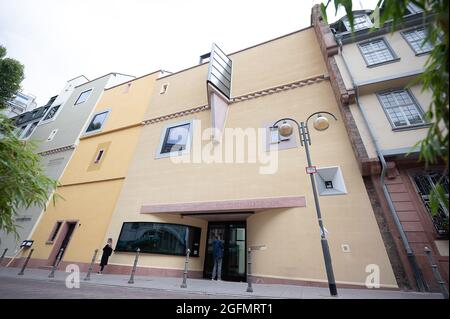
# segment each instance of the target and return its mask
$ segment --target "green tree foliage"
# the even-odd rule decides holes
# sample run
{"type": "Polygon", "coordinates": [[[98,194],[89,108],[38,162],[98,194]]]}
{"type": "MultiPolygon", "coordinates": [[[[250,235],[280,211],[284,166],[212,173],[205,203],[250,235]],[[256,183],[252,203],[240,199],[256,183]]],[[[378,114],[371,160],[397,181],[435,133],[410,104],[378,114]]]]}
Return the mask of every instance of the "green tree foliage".
{"type": "Polygon", "coordinates": [[[10,58],[6,58],[6,48],[0,45],[0,110],[6,107],[6,102],[11,99],[14,95],[20,88],[20,84],[24,78],[24,67],[21,63],[16,60],[10,58]]]}
{"type": "MultiPolygon", "coordinates": [[[[419,160],[423,160],[426,166],[442,161],[446,164],[444,175],[448,175],[449,131],[449,64],[448,60],[449,48],[448,34],[449,30],[449,0],[378,0],[377,8],[383,8],[379,17],[381,25],[376,27],[382,27],[387,21],[392,21],[392,31],[402,27],[403,18],[407,12],[407,4],[412,3],[424,10],[424,22],[427,21],[427,36],[424,43],[429,42],[433,47],[425,64],[425,70],[414,83],[422,82],[422,91],[432,91],[432,101],[428,110],[425,115],[427,119],[431,124],[425,138],[417,143],[413,148],[420,147],[420,153],[419,160]]],[[[431,195],[431,209],[434,215],[437,211],[440,203],[449,209],[449,201],[440,181],[431,195]]],[[[344,7],[353,31],[354,29],[354,19],[351,0],[334,0],[336,13],[339,7],[344,7]]],[[[326,10],[332,0],[321,4],[322,17],[327,21],[326,10]]]]}
{"type": "MultiPolygon", "coordinates": [[[[0,229],[9,233],[17,233],[15,222],[15,216],[19,208],[27,208],[33,205],[40,207],[45,208],[49,195],[57,187],[57,182],[47,177],[46,176],[41,165],[40,156],[35,153],[36,145],[34,142],[25,142],[21,140],[16,136],[14,127],[11,120],[0,113],[0,229]]],[[[6,54],[6,49],[0,45],[0,111],[6,107],[5,102],[9,100],[17,91],[23,78],[23,65],[14,59],[4,58],[6,54]]]]}

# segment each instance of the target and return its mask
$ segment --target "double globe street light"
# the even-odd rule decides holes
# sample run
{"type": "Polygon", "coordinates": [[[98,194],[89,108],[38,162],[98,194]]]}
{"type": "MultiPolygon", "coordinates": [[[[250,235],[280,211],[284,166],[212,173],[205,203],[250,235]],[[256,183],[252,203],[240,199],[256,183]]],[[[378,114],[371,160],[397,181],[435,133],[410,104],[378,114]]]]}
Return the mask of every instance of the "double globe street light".
{"type": "MultiPolygon", "coordinates": [[[[329,126],[329,121],[327,117],[323,116],[324,113],[330,116],[335,120],[338,120],[333,114],[325,111],[321,112],[316,112],[310,115],[305,122],[298,123],[295,119],[289,118],[284,118],[277,121],[273,124],[272,128],[277,129],[279,134],[283,137],[287,137],[293,134],[293,126],[288,122],[293,122],[297,125],[299,133],[301,146],[305,147],[306,154],[308,165],[311,169],[312,166],[309,148],[311,144],[311,140],[308,128],[308,122],[312,117],[317,115],[313,124],[314,128],[319,131],[325,131],[329,126]],[[277,126],[281,121],[281,125],[277,126]]],[[[321,234],[321,242],[325,265],[329,288],[331,296],[337,296],[337,291],[332,264],[326,233],[324,228],[315,181],[313,173],[309,173],[312,186],[317,216],[321,234]]]]}

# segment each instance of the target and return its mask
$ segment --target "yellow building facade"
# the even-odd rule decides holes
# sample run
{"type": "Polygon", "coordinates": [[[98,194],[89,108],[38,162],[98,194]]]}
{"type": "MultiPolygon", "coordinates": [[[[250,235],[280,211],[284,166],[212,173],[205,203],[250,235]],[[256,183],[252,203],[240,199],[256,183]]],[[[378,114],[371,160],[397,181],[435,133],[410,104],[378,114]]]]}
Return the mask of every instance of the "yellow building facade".
{"type": "Polygon", "coordinates": [[[324,172],[338,172],[345,191],[338,195],[326,196],[325,191],[320,198],[323,218],[327,232],[337,285],[364,286],[372,268],[378,269],[381,287],[397,288],[396,282],[365,187],[342,120],[313,28],[306,29],[227,55],[232,62],[231,97],[221,117],[214,115],[220,111],[209,98],[210,91],[206,81],[210,66],[205,63],[157,79],[136,150],[104,239],[111,238],[118,244],[110,260],[110,272],[130,271],[136,247],[142,248],[137,274],[181,276],[184,264],[183,240],[188,240],[191,253],[189,276],[211,278],[211,244],[215,234],[226,244],[222,278],[245,282],[247,248],[264,246],[265,250],[253,252],[253,279],[260,283],[299,283],[327,285],[315,206],[309,176],[305,173],[306,158],[295,130],[289,141],[280,141],[278,151],[271,151],[266,148],[267,137],[259,136],[258,131],[269,133],[268,126],[281,118],[290,117],[302,122],[313,112],[328,111],[339,117],[326,132],[311,131],[313,163],[324,172]],[[178,136],[184,147],[170,156],[163,156],[165,144],[173,129],[181,127],[186,130],[178,136]],[[213,144],[205,128],[218,127],[217,118],[223,119],[222,140],[213,144]],[[240,154],[241,145],[235,141],[245,131],[244,155],[240,154]],[[178,234],[178,228],[189,227],[190,239],[182,238],[187,233],[178,234]],[[227,161],[230,151],[231,147],[233,161],[227,161]],[[254,146],[256,153],[250,153],[254,146]]]}
{"type": "Polygon", "coordinates": [[[81,136],[80,141],[60,181],[61,186],[56,191],[61,197],[54,203],[49,203],[47,209],[43,213],[32,234],[34,252],[31,264],[35,266],[53,266],[59,252],[63,247],[62,259],[64,263],[77,263],[82,266],[88,265],[95,249],[101,249],[104,245],[104,236],[108,226],[119,195],[142,128],[141,123],[147,110],[154,86],[155,80],[162,74],[158,71],[113,87],[105,90],[93,111],[81,136]]]}

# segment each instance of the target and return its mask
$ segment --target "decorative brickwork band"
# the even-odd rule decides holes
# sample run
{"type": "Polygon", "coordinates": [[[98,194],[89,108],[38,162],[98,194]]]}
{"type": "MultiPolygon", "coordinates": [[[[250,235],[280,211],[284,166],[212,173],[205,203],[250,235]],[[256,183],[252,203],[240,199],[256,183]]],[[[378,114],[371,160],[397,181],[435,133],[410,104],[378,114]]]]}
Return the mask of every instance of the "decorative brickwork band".
{"type": "MultiPolygon", "coordinates": [[[[234,104],[240,102],[281,92],[305,86],[321,82],[329,79],[329,75],[324,74],[319,75],[285,84],[242,95],[231,99],[230,104],[234,104]]],[[[209,104],[201,106],[170,114],[161,116],[143,121],[142,124],[145,125],[152,124],[196,113],[204,111],[210,108],[209,104]]]]}
{"type": "Polygon", "coordinates": [[[45,156],[57,153],[64,152],[70,150],[75,149],[76,146],[73,144],[71,145],[70,145],[54,149],[46,151],[45,151],[38,153],[39,155],[44,156],[45,156]]]}

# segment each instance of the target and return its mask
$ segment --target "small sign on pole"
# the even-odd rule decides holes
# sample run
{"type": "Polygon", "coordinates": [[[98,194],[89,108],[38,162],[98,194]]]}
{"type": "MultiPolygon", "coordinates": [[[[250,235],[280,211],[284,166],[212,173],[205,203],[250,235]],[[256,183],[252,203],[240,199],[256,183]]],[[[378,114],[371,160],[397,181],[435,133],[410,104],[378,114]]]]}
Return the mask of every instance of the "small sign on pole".
{"type": "Polygon", "coordinates": [[[309,174],[315,174],[317,173],[317,169],[316,166],[310,166],[306,167],[306,173],[309,174]]]}

